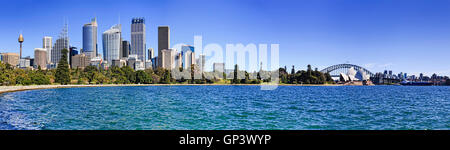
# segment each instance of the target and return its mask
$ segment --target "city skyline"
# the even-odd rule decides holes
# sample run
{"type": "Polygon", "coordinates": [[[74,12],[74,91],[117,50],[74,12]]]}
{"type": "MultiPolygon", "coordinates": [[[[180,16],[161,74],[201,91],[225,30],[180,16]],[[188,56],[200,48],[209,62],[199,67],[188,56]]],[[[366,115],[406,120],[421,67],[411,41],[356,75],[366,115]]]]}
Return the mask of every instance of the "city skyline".
{"type": "MultiPolygon", "coordinates": [[[[25,39],[23,53],[23,57],[33,56],[34,48],[41,48],[43,36],[51,36],[55,41],[64,23],[64,18],[68,19],[70,45],[82,48],[82,26],[92,18],[97,16],[99,34],[103,33],[113,24],[122,23],[124,39],[130,41],[130,20],[135,17],[144,17],[147,21],[147,48],[158,49],[157,38],[157,26],[169,25],[171,29],[171,43],[180,43],[193,44],[193,36],[202,35],[205,43],[219,43],[223,46],[227,43],[280,43],[280,67],[295,65],[297,69],[305,69],[306,65],[310,64],[321,69],[333,65],[347,62],[360,65],[374,72],[381,72],[385,69],[417,75],[422,72],[430,77],[434,73],[441,75],[450,75],[450,68],[446,66],[445,56],[449,54],[450,44],[450,19],[445,17],[450,13],[449,2],[437,1],[430,3],[423,1],[410,2],[406,1],[372,1],[356,2],[352,5],[348,0],[340,3],[329,1],[314,2],[308,1],[271,1],[260,4],[251,0],[242,2],[238,1],[217,1],[194,5],[187,1],[148,2],[141,1],[121,2],[110,4],[95,2],[89,7],[84,8],[76,1],[61,2],[45,1],[36,2],[26,1],[16,3],[10,2],[11,7],[1,11],[6,14],[2,31],[3,35],[0,40],[0,52],[19,52],[19,45],[16,40],[19,33],[23,33],[25,39]],[[61,8],[29,13],[34,9],[31,7],[48,4],[52,7],[66,5],[71,6],[65,12],[61,8]],[[124,8],[119,10],[117,15],[101,11],[111,7],[124,8]],[[181,14],[162,10],[171,8],[185,12],[181,14]],[[19,9],[24,10],[14,15],[9,15],[11,9],[19,9]],[[299,11],[289,12],[295,5],[299,11]],[[44,25],[39,20],[46,20],[44,25]],[[234,10],[229,14],[227,10],[234,10]],[[205,11],[210,13],[201,13],[205,11]]],[[[103,49],[99,46],[98,51],[102,53],[103,49]]],[[[100,38],[97,43],[103,43],[100,38]]]]}

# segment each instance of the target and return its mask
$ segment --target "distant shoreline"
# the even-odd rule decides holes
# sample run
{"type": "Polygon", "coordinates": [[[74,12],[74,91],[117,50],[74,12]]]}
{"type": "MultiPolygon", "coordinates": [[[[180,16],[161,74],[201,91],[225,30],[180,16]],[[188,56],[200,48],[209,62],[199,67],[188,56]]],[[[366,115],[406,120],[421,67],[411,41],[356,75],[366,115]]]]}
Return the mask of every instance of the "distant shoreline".
{"type": "MultiPolygon", "coordinates": [[[[92,87],[117,87],[138,86],[259,86],[268,85],[266,84],[96,84],[92,85],[41,85],[19,86],[0,86],[0,94],[6,93],[23,91],[32,90],[47,89],[68,88],[92,87]]],[[[304,84],[279,84],[276,86],[342,86],[344,85],[323,84],[324,85],[304,84]]]]}

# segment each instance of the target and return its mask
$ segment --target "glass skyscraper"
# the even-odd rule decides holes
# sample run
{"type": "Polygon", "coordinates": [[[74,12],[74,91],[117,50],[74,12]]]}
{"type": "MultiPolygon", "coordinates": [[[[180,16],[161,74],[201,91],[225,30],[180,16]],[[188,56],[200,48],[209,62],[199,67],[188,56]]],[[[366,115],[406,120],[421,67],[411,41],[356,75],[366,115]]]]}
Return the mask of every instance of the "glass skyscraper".
{"type": "Polygon", "coordinates": [[[195,50],[194,46],[188,45],[183,45],[182,48],[181,52],[182,62],[182,67],[185,69],[190,68],[192,64],[195,64],[195,50]]]}
{"type": "Polygon", "coordinates": [[[46,52],[47,54],[46,63],[49,64],[51,63],[51,58],[52,42],[52,37],[46,36],[43,39],[43,48],[48,52],[46,52]]]}
{"type": "Polygon", "coordinates": [[[98,27],[96,18],[95,18],[89,23],[84,25],[83,28],[83,52],[90,58],[96,57],[98,53],[97,51],[98,47],[97,42],[97,29],[98,27]]]}
{"type": "Polygon", "coordinates": [[[131,30],[131,53],[129,54],[136,55],[137,55],[138,59],[142,61],[145,61],[146,41],[146,36],[145,31],[146,33],[145,23],[145,19],[143,18],[134,18],[132,19],[131,30]]]}
{"type": "Polygon", "coordinates": [[[102,42],[103,40],[103,57],[109,66],[111,65],[113,60],[119,60],[121,55],[120,52],[121,54],[121,26],[120,24],[112,27],[108,30],[103,33],[102,42]]]}
{"type": "Polygon", "coordinates": [[[69,44],[68,31],[68,27],[66,23],[61,33],[55,43],[54,46],[51,51],[51,62],[57,66],[62,56],[62,50],[65,49],[67,50],[67,62],[69,62],[69,44]]]}

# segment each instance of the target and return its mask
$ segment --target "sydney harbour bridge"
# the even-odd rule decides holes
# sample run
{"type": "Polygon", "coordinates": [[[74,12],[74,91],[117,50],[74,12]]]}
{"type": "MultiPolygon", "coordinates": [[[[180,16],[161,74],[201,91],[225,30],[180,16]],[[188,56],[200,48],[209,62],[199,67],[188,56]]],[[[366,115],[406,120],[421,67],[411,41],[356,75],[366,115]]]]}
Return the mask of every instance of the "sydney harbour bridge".
{"type": "Polygon", "coordinates": [[[351,64],[338,64],[326,68],[320,71],[323,73],[328,73],[333,77],[340,77],[341,73],[346,74],[348,74],[348,71],[352,68],[357,71],[361,71],[365,73],[367,75],[371,77],[375,76],[374,75],[373,73],[366,69],[360,66],[351,64]]]}

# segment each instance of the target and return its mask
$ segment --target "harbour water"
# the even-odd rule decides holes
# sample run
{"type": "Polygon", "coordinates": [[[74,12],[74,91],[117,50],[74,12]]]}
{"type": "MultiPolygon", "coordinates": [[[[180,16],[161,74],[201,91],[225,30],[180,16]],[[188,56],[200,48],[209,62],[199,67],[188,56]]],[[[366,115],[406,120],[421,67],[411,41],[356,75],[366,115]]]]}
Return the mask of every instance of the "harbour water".
{"type": "Polygon", "coordinates": [[[262,91],[259,86],[139,86],[137,87],[105,87],[71,88],[34,90],[0,94],[0,129],[9,130],[106,130],[114,129],[125,130],[170,130],[174,129],[203,130],[238,129],[261,130],[355,130],[359,129],[380,130],[398,129],[403,130],[420,130],[424,129],[433,130],[450,129],[450,87],[370,86],[281,86],[275,90],[269,91],[262,91]]]}

